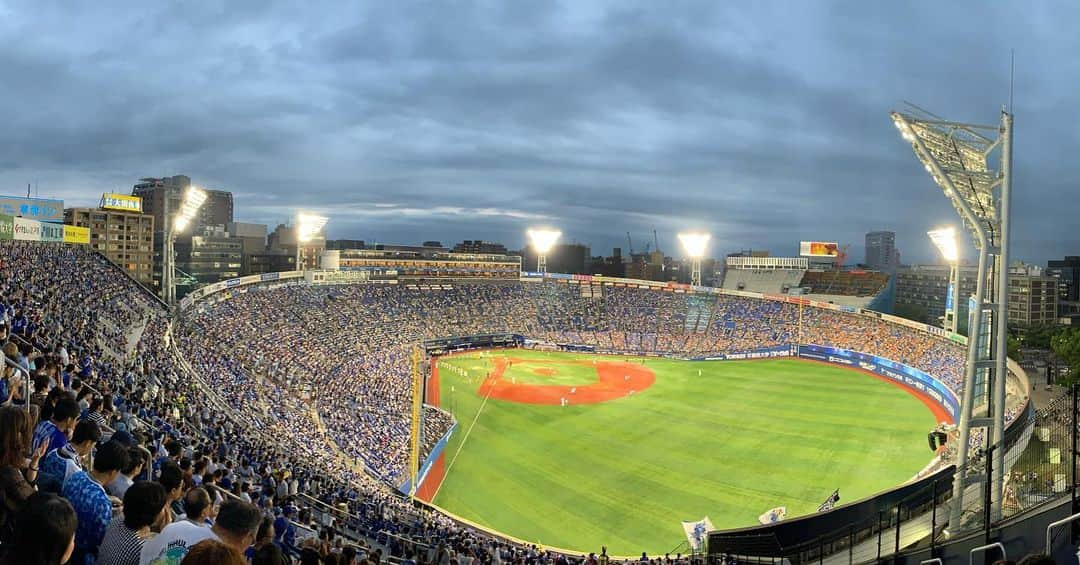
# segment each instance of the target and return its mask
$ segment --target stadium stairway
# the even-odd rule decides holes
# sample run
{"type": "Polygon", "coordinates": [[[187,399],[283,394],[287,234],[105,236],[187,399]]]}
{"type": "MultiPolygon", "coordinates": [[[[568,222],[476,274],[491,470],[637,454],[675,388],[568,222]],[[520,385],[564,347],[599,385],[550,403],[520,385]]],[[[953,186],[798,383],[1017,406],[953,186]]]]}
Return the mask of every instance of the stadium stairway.
{"type": "Polygon", "coordinates": [[[687,298],[688,308],[684,327],[687,332],[701,333],[706,331],[709,325],[712,315],[712,306],[710,298],[704,296],[692,295],[687,298]]]}

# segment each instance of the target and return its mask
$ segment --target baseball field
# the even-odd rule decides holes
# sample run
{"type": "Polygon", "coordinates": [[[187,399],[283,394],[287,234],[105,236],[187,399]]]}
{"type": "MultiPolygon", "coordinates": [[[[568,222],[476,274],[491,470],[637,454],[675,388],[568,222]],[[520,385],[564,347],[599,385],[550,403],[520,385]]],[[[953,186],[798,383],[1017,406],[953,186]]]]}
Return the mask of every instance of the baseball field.
{"type": "Polygon", "coordinates": [[[793,359],[742,361],[688,361],[510,350],[449,356],[438,361],[429,384],[429,400],[454,414],[459,424],[436,467],[443,476],[432,502],[455,515],[522,540],[580,552],[597,551],[603,543],[614,556],[669,552],[686,540],[680,523],[708,516],[718,529],[757,525],[757,517],[773,507],[786,506],[788,519],[813,512],[838,487],[844,504],[910,480],[932,457],[924,439],[937,420],[925,403],[898,386],[855,370],[793,359]]]}

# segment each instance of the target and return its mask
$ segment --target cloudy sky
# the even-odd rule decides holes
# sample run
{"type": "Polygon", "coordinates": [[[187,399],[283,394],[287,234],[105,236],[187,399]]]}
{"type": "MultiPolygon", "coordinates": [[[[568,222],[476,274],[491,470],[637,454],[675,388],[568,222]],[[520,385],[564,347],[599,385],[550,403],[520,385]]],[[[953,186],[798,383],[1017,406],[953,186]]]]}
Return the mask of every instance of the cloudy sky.
{"type": "Polygon", "coordinates": [[[103,191],[128,191],[138,177],[186,174],[202,185],[234,191],[237,220],[281,223],[300,206],[330,215],[329,236],[404,243],[482,238],[520,246],[525,225],[548,224],[606,254],[632,231],[636,250],[658,229],[661,248],[676,255],[675,232],[687,226],[710,230],[714,254],[750,247],[793,255],[800,239],[840,241],[861,261],[863,233],[875,229],[895,229],[905,262],[933,259],[925,230],[954,220],[956,215],[893,128],[887,114],[907,99],[950,119],[994,123],[1009,94],[1009,48],[1016,51],[1015,241],[1018,257],[1033,262],[1080,251],[1075,157],[1080,144],[1078,7],[1064,3],[802,2],[385,1],[295,2],[224,0],[205,2],[52,2],[0,0],[0,193],[20,194],[33,182],[43,197],[59,197],[71,204],[94,204],[103,191]]]}

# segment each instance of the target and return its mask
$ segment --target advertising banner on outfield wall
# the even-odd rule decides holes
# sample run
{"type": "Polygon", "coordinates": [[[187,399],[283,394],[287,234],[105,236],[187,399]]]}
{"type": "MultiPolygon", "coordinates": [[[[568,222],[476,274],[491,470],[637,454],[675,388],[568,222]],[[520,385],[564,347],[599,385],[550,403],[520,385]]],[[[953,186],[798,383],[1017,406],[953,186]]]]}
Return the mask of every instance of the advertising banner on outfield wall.
{"type": "Polygon", "coordinates": [[[955,423],[959,410],[959,402],[954,392],[938,380],[922,371],[894,361],[863,353],[831,347],[812,345],[798,346],[798,357],[812,359],[829,363],[854,367],[880,375],[926,395],[943,407],[955,423]]]}
{"type": "Polygon", "coordinates": [[[13,223],[14,217],[6,214],[0,214],[0,240],[13,240],[13,232],[14,228],[13,223]]]}
{"type": "Polygon", "coordinates": [[[767,348],[764,348],[748,351],[723,354],[719,354],[702,358],[699,360],[739,360],[762,359],[783,357],[787,357],[795,355],[792,345],[784,345],[767,348]]]}

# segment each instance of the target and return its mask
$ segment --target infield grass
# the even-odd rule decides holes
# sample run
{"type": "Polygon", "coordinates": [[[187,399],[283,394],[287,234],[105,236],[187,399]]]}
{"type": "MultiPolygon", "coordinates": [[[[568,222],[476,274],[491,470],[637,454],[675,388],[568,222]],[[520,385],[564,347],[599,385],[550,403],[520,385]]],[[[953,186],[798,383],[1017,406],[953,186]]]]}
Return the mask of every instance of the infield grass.
{"type": "Polygon", "coordinates": [[[722,529],[756,525],[758,516],[774,506],[787,506],[788,519],[813,512],[838,487],[843,504],[871,495],[911,479],[932,458],[925,439],[936,419],[922,402],[897,386],[853,370],[788,359],[748,361],[684,361],[652,358],[640,360],[657,375],[652,387],[620,399],[597,404],[533,405],[482,398],[476,391],[498,355],[534,361],[511,366],[502,377],[523,383],[581,386],[597,381],[593,367],[568,362],[596,359],[622,361],[627,358],[514,350],[450,357],[439,361],[441,405],[455,414],[460,426],[446,447],[447,475],[433,503],[459,516],[523,540],[582,552],[597,551],[605,544],[612,555],[664,554],[686,540],[679,523],[708,515],[715,526],[722,529]],[[537,374],[539,367],[550,367],[556,375],[537,374]]]}

